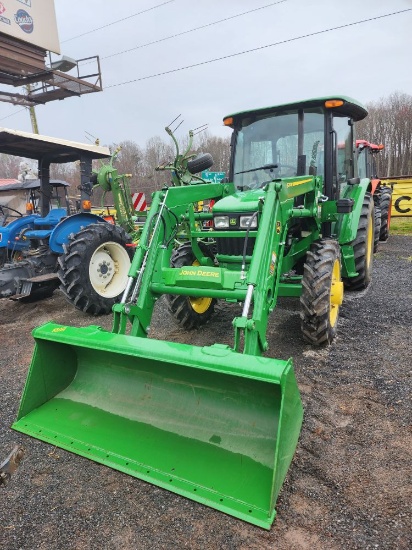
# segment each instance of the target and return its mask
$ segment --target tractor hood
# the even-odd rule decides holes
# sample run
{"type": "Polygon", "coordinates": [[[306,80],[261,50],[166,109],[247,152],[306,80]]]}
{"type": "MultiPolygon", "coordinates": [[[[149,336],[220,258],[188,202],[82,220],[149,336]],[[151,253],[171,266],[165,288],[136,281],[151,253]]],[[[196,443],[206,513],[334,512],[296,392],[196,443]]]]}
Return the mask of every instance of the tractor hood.
{"type": "Polygon", "coordinates": [[[245,212],[253,212],[258,210],[259,199],[265,196],[265,193],[263,189],[258,189],[245,192],[239,192],[221,199],[213,207],[213,214],[220,213],[245,212]]]}

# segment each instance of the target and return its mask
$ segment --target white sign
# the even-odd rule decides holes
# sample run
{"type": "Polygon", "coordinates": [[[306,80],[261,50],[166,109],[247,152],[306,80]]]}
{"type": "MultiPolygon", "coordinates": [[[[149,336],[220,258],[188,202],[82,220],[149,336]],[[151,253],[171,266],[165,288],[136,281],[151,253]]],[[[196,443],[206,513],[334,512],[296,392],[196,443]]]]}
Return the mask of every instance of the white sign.
{"type": "Polygon", "coordinates": [[[55,11],[54,0],[0,0],[0,32],[52,52],[59,54],[60,50],[55,11]]]}

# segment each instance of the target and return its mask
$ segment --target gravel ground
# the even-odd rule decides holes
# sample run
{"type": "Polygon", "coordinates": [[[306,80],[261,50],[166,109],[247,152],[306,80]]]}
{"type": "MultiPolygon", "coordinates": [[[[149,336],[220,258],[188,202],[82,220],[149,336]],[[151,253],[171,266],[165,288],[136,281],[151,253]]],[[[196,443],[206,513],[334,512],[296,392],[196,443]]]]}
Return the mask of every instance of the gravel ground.
{"type": "MultiPolygon", "coordinates": [[[[0,405],[0,462],[17,442],[26,447],[26,456],[7,487],[0,487],[0,547],[7,549],[174,549],[178,548],[209,549],[382,549],[408,549],[412,547],[411,488],[411,357],[412,237],[391,236],[375,256],[373,283],[365,292],[346,294],[336,341],[327,349],[313,349],[303,343],[300,335],[298,302],[283,298],[271,319],[269,335],[272,356],[285,359],[292,355],[305,410],[305,419],[297,451],[277,504],[278,516],[270,531],[266,531],[116,471],[8,429],[15,418],[33,347],[31,329],[51,319],[63,324],[82,326],[97,323],[68,305],[58,290],[51,298],[35,303],[25,304],[4,300],[0,301],[1,382],[0,405]]],[[[152,329],[152,337],[203,345],[215,342],[218,334],[221,342],[232,343],[231,321],[239,306],[223,304],[218,318],[199,331],[187,333],[177,329],[160,300],[157,304],[152,329]]],[[[110,316],[98,318],[98,324],[110,329],[111,320],[110,316]]]]}

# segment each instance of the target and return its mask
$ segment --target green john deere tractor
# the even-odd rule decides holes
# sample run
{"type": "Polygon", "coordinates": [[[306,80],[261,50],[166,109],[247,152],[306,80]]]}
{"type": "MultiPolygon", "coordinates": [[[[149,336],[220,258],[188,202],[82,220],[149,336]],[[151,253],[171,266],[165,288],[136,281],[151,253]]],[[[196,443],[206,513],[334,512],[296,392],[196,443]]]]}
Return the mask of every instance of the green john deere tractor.
{"type": "Polygon", "coordinates": [[[275,309],[278,296],[300,297],[303,337],[313,346],[330,343],[336,334],[344,284],[352,288],[367,287],[371,277],[374,228],[373,201],[367,190],[370,180],[357,178],[353,125],[368,114],[364,107],[352,99],[342,97],[317,99],[234,114],[223,121],[233,129],[229,183],[206,184],[199,180],[180,181],[154,194],[151,208],[131,265],[128,282],[121,301],[113,306],[114,321],[111,333],[96,326],[77,328],[49,323],[34,330],[36,345],[15,429],[268,529],[276,516],[275,503],[298,442],[303,410],[291,360],[270,358],[267,334],[268,315],[275,309]],[[233,320],[234,340],[232,347],[218,343],[203,347],[148,339],[154,304],[163,293],[167,295],[171,312],[182,327],[199,327],[211,318],[216,300],[243,303],[242,313],[233,320]],[[215,200],[213,212],[198,212],[197,202],[215,200]],[[187,239],[176,249],[175,242],[183,227],[187,239]]]}

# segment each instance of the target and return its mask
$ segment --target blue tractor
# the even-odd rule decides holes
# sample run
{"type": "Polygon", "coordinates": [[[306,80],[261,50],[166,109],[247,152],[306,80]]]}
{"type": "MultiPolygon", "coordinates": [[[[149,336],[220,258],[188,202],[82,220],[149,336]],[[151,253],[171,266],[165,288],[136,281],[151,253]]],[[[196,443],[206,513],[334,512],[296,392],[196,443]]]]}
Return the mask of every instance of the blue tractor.
{"type": "MultiPolygon", "coordinates": [[[[21,260],[30,246],[30,241],[24,238],[24,232],[35,229],[35,225],[42,219],[39,211],[41,182],[38,178],[24,181],[16,181],[1,186],[0,203],[0,268],[7,263],[21,260]]],[[[67,189],[70,184],[61,180],[50,180],[52,192],[51,199],[51,204],[56,225],[62,216],[66,216],[71,212],[67,189]],[[57,211],[61,214],[59,218],[57,211]]]]}
{"type": "MultiPolygon", "coordinates": [[[[39,188],[38,212],[25,216],[19,216],[1,229],[4,266],[0,268],[0,298],[10,298],[18,300],[38,299],[50,296],[64,280],[64,293],[75,306],[90,314],[108,313],[115,302],[119,300],[125,286],[130,265],[131,250],[126,246],[131,243],[131,238],[121,226],[108,223],[105,219],[90,212],[93,184],[92,159],[106,159],[111,156],[108,148],[79,143],[6,129],[0,129],[0,153],[38,160],[39,188]],[[53,188],[50,179],[50,164],[65,162],[80,161],[80,211],[72,215],[68,206],[52,208],[53,188]],[[75,257],[61,267],[58,260],[69,252],[73,241],[77,244],[75,257]]],[[[106,170],[108,178],[111,170],[106,170]]]]}

